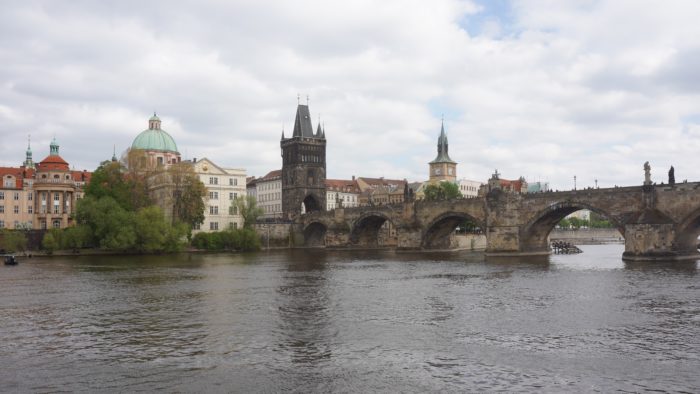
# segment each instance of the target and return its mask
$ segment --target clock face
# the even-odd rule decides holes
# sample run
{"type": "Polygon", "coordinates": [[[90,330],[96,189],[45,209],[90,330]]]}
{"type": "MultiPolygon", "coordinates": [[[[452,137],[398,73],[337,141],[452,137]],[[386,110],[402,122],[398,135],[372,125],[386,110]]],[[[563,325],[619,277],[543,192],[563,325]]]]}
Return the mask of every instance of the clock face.
{"type": "Polygon", "coordinates": [[[441,174],[441,170],[440,168],[436,168],[434,172],[435,172],[435,175],[439,175],[441,174]]]}
{"type": "Polygon", "coordinates": [[[453,169],[451,168],[448,169],[448,174],[451,175],[453,174],[453,169]]]}

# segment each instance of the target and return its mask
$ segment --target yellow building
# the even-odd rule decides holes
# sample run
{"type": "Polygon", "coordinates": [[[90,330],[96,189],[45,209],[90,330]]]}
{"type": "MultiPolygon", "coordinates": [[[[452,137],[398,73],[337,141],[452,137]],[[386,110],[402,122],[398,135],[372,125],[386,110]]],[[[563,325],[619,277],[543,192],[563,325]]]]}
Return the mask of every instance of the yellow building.
{"type": "Polygon", "coordinates": [[[50,145],[50,154],[37,164],[33,163],[31,148],[28,147],[25,162],[19,167],[0,167],[0,175],[2,179],[2,184],[0,188],[0,228],[27,229],[65,228],[73,224],[74,220],[73,216],[77,200],[83,197],[83,189],[89,180],[92,173],[85,171],[71,171],[68,164],[59,154],[59,146],[54,138],[50,145]]]}

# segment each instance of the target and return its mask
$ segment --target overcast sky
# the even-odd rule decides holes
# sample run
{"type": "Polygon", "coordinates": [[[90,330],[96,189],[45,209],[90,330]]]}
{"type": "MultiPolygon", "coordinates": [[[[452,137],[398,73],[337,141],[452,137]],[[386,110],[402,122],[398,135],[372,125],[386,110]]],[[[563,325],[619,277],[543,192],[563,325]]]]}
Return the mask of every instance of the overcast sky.
{"type": "Polygon", "coordinates": [[[497,1],[417,0],[347,1],[309,0],[279,1],[3,1],[0,21],[0,166],[17,166],[23,161],[29,133],[37,162],[48,154],[50,139],[56,136],[62,157],[77,169],[95,170],[99,162],[127,149],[155,110],[162,119],[162,127],[173,136],[184,158],[206,157],[223,166],[247,168],[247,174],[259,176],[281,167],[279,141],[283,127],[288,137],[293,127],[298,93],[305,104],[307,95],[315,128],[319,117],[327,129],[327,178],[362,176],[427,180],[428,162],[434,158],[443,113],[452,159],[458,162],[458,176],[483,181],[497,168],[504,178],[549,181],[553,189],[571,189],[576,175],[578,187],[623,185],[642,184],[644,161],[650,161],[653,181],[666,183],[669,166],[675,165],[676,180],[700,180],[700,1],[497,1]]]}

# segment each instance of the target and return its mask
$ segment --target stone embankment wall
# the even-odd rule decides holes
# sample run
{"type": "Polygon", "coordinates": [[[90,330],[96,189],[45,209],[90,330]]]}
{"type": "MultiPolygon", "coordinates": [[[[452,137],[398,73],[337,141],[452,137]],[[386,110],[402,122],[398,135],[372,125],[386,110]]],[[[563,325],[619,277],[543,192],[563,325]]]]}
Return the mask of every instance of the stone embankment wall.
{"type": "Polygon", "coordinates": [[[610,228],[606,228],[602,229],[586,229],[570,230],[556,229],[551,232],[549,236],[550,241],[565,241],[577,245],[616,243],[624,243],[624,238],[617,229],[610,228]]]}
{"type": "Polygon", "coordinates": [[[487,246],[486,236],[482,234],[468,234],[464,235],[455,235],[455,239],[458,249],[468,250],[481,251],[485,250],[487,246]]]}
{"type": "Polygon", "coordinates": [[[296,240],[297,236],[294,230],[296,225],[292,223],[263,223],[259,224],[255,224],[254,228],[256,232],[260,237],[262,248],[282,248],[293,247],[300,242],[303,244],[303,240],[296,240]]]}

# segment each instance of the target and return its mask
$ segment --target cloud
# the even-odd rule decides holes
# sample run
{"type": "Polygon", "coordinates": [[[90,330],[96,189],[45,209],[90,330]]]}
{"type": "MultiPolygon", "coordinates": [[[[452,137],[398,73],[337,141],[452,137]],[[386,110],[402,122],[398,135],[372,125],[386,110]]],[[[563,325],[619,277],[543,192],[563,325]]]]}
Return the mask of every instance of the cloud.
{"type": "Polygon", "coordinates": [[[30,133],[36,158],[48,154],[48,143],[55,134],[64,158],[77,168],[93,169],[103,160],[127,148],[155,109],[185,156],[210,159],[227,167],[245,167],[250,175],[262,175],[281,166],[279,140],[283,128],[291,134],[298,95],[309,98],[315,126],[319,115],[327,130],[329,177],[376,176],[423,181],[427,176],[427,163],[434,158],[443,112],[453,160],[459,161],[458,175],[485,181],[496,168],[507,178],[522,176],[550,182],[557,189],[572,187],[574,174],[581,184],[608,186],[641,183],[641,163],[648,160],[655,169],[672,165],[691,180],[699,164],[696,114],[700,101],[695,73],[700,58],[696,38],[700,29],[694,18],[700,6],[693,1],[664,3],[629,1],[601,2],[516,1],[499,3],[450,0],[433,1],[299,1],[176,2],[69,2],[29,1],[4,5],[0,19],[0,165],[19,165],[30,133]]]}

